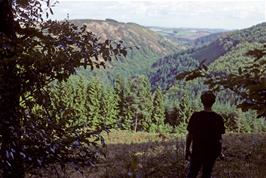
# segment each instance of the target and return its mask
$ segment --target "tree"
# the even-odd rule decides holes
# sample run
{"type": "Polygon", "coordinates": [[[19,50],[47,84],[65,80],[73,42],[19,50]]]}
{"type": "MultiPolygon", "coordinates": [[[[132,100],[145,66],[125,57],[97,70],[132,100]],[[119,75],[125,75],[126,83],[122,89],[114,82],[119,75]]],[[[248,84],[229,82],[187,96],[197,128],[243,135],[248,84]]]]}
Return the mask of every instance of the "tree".
{"type": "Polygon", "coordinates": [[[152,122],[156,127],[156,128],[160,128],[159,127],[164,125],[165,116],[165,112],[164,101],[162,92],[160,88],[157,88],[154,95],[153,100],[153,107],[151,116],[152,122]]]}
{"type": "Polygon", "coordinates": [[[188,121],[193,112],[193,109],[192,100],[189,96],[187,90],[182,97],[179,103],[178,114],[178,118],[179,118],[181,123],[188,123],[188,121]]]}
{"type": "Polygon", "coordinates": [[[87,82],[85,82],[85,78],[79,76],[78,78],[74,77],[67,81],[70,81],[70,84],[68,84],[72,86],[74,85],[73,100],[73,107],[77,112],[78,117],[77,122],[81,122],[86,120],[87,119],[86,112],[86,107],[87,89],[87,82]]]}
{"type": "Polygon", "coordinates": [[[65,120],[71,120],[72,124],[75,125],[83,124],[87,121],[86,108],[86,100],[87,96],[86,89],[87,86],[82,77],[72,77],[66,81],[57,82],[53,82],[52,84],[47,87],[46,87],[50,97],[51,108],[51,112],[55,112],[54,114],[58,119],[67,117],[69,118],[65,120]]]}
{"type": "Polygon", "coordinates": [[[131,129],[133,113],[133,109],[132,104],[133,106],[133,100],[131,95],[130,97],[130,90],[127,83],[124,78],[118,77],[115,82],[114,89],[115,94],[117,99],[118,105],[118,121],[117,119],[118,128],[123,129],[129,130],[131,129]]]}
{"type": "Polygon", "coordinates": [[[100,98],[100,117],[101,125],[110,129],[111,128],[116,128],[117,126],[118,108],[118,103],[117,98],[112,88],[104,88],[106,89],[102,91],[102,94],[100,98]]]}
{"type": "Polygon", "coordinates": [[[100,116],[100,112],[101,102],[100,104],[102,90],[103,90],[101,85],[98,80],[94,79],[88,84],[87,89],[85,103],[86,111],[85,111],[87,119],[83,122],[90,127],[98,128],[96,127],[99,126],[101,121],[100,120],[101,114],[100,116]]]}
{"type": "MultiPolygon", "coordinates": [[[[73,123],[78,121],[81,114],[79,111],[79,107],[77,107],[75,102],[77,101],[76,97],[75,99],[76,91],[69,80],[65,82],[64,81],[55,83],[47,88],[47,92],[49,92],[50,99],[50,103],[51,111],[56,118],[56,119],[60,120],[60,118],[64,118],[68,117],[70,118],[65,120],[72,120],[73,123]]],[[[37,114],[42,115],[40,114],[45,115],[45,111],[41,109],[43,108],[35,105],[36,108],[35,108],[38,113],[34,112],[37,114]]],[[[78,102],[82,103],[81,102],[80,99],[78,102]]]]}
{"type": "Polygon", "coordinates": [[[133,101],[133,105],[132,103],[134,115],[133,116],[134,122],[133,120],[134,129],[135,131],[142,130],[148,131],[150,126],[151,126],[152,120],[151,122],[152,103],[151,87],[149,81],[145,76],[140,76],[133,78],[130,83],[130,90],[132,95],[133,101]]]}
{"type": "Polygon", "coordinates": [[[93,131],[89,129],[84,129],[83,125],[77,126],[70,123],[64,118],[56,119],[53,112],[50,112],[50,97],[45,88],[48,84],[55,80],[61,81],[67,79],[71,74],[75,73],[77,67],[81,66],[94,68],[102,66],[105,67],[106,62],[112,60],[112,56],[122,55],[126,56],[127,52],[125,47],[121,43],[117,43],[107,40],[101,43],[96,36],[86,30],[86,26],[78,27],[72,24],[67,21],[63,22],[48,20],[44,21],[42,14],[43,11],[42,2],[46,3],[47,9],[46,16],[49,17],[49,12],[53,14],[52,7],[53,5],[50,0],[19,0],[15,1],[9,0],[0,0],[0,60],[0,111],[1,163],[4,178],[24,178],[26,168],[44,167],[43,166],[57,161],[63,164],[70,162],[78,164],[89,165],[96,159],[92,151],[84,148],[95,144],[92,138],[99,138],[98,131],[93,131]],[[71,156],[79,146],[83,154],[79,156],[71,156]],[[45,113],[38,115],[34,107],[42,108],[45,113]]]}

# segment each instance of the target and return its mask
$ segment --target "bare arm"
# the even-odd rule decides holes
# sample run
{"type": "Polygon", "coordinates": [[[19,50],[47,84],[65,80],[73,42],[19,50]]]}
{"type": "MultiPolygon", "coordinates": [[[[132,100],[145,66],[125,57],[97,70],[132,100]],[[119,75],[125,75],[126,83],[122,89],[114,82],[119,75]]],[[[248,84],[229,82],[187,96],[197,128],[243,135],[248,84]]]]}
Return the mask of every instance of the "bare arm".
{"type": "Polygon", "coordinates": [[[225,134],[225,130],[224,121],[222,117],[221,118],[221,137],[219,141],[220,141],[221,148],[220,153],[220,157],[219,155],[220,159],[224,160],[222,159],[225,159],[225,155],[223,153],[223,148],[222,150],[223,146],[223,134],[225,134]]]}
{"type": "Polygon", "coordinates": [[[185,159],[188,160],[189,160],[189,159],[191,155],[190,147],[192,142],[192,134],[190,133],[188,133],[186,139],[186,148],[185,159]]]}
{"type": "Polygon", "coordinates": [[[194,112],[190,118],[189,121],[187,128],[188,132],[186,139],[186,144],[185,159],[188,160],[189,160],[190,156],[191,158],[191,153],[190,148],[191,144],[193,141],[193,133],[195,133],[195,131],[196,127],[195,129],[196,124],[195,126],[196,113],[194,112]]]}
{"type": "Polygon", "coordinates": [[[223,142],[223,140],[222,135],[220,140],[221,148],[220,155],[219,156],[221,160],[224,160],[225,159],[225,155],[223,153],[223,148],[222,150],[223,146],[222,148],[223,142]]]}

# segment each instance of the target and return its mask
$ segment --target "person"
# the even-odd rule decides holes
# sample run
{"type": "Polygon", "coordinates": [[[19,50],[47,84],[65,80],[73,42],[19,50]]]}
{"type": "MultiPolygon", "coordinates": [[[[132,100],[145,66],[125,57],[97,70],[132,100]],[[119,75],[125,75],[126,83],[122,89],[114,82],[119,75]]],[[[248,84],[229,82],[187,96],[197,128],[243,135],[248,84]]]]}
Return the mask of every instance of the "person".
{"type": "Polygon", "coordinates": [[[215,161],[222,153],[221,151],[222,147],[222,136],[225,132],[224,122],[222,117],[218,114],[216,112],[212,111],[212,107],[215,102],[216,96],[210,91],[204,91],[201,96],[201,101],[205,109],[199,112],[194,112],[191,117],[188,124],[187,128],[188,132],[186,142],[186,151],[185,158],[190,161],[189,170],[188,175],[187,173],[187,178],[196,178],[201,168],[202,168],[202,178],[211,178],[211,174],[215,161]],[[189,150],[192,142],[192,152],[189,150]]]}

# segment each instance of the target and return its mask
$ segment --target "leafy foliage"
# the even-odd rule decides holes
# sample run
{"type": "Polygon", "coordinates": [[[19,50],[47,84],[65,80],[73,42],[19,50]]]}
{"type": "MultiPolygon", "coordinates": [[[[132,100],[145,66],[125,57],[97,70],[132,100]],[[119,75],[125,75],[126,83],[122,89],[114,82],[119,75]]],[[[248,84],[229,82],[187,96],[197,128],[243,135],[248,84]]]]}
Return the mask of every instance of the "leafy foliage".
{"type": "MultiPolygon", "coordinates": [[[[72,123],[73,118],[78,116],[78,111],[73,111],[69,110],[68,103],[58,103],[59,109],[52,108],[56,105],[51,105],[51,97],[46,87],[54,80],[62,81],[67,79],[71,74],[75,73],[76,69],[81,66],[93,68],[105,67],[106,63],[117,56],[124,56],[127,54],[126,49],[121,42],[116,42],[108,40],[101,42],[93,33],[86,31],[86,26],[78,27],[67,21],[61,22],[49,20],[43,20],[43,12],[42,1],[36,0],[30,0],[12,1],[4,0],[0,2],[0,54],[1,58],[0,65],[0,78],[1,82],[0,87],[1,98],[0,102],[1,114],[0,130],[1,140],[1,167],[3,167],[3,178],[24,177],[26,171],[28,172],[37,167],[41,167],[58,161],[62,164],[73,163],[81,165],[92,165],[96,158],[91,146],[95,146],[97,140],[101,140],[99,134],[101,130],[91,130],[91,128],[84,128],[83,124],[77,125],[72,123]],[[81,154],[75,154],[78,149],[81,154]]],[[[47,8],[46,16],[53,12],[52,8],[54,4],[50,0],[44,1],[47,8]]],[[[62,95],[66,92],[63,88],[62,95]]]]}

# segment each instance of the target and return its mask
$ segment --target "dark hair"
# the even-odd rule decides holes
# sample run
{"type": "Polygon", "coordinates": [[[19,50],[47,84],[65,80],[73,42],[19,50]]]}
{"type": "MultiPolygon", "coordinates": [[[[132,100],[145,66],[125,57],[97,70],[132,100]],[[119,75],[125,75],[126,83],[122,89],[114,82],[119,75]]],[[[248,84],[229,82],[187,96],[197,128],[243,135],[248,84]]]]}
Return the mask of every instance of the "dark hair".
{"type": "Polygon", "coordinates": [[[212,106],[215,102],[216,97],[212,91],[206,91],[202,93],[201,97],[201,101],[205,107],[212,107],[212,106]]]}

